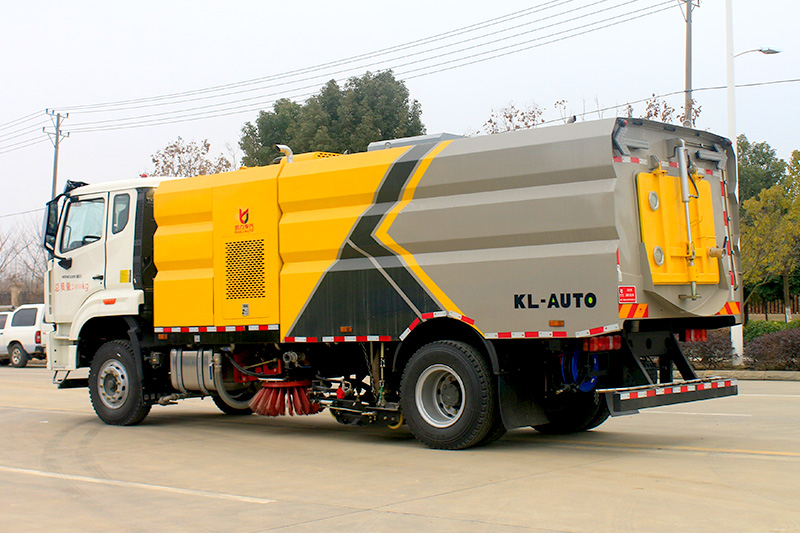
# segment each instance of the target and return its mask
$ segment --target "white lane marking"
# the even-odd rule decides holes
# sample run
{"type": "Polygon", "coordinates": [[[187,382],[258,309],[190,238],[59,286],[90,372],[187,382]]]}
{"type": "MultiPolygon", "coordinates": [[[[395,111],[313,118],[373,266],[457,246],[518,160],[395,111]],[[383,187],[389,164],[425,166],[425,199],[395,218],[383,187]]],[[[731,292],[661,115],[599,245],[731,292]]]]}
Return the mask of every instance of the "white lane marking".
{"type": "Polygon", "coordinates": [[[0,465],[0,471],[50,478],[107,485],[128,488],[135,488],[147,490],[194,496],[198,496],[249,503],[263,504],[274,503],[275,500],[215,492],[136,482],[91,477],[38,470],[5,466],[0,465]]]}
{"type": "Polygon", "coordinates": [[[741,393],[737,396],[746,397],[756,397],[777,398],[800,398],[800,395],[786,394],[741,394],[741,393]]]}
{"type": "Polygon", "coordinates": [[[711,416],[744,417],[751,417],[751,414],[743,414],[721,413],[706,413],[692,412],[670,411],[650,411],[650,413],[655,414],[665,414],[682,415],[705,416],[711,416]]]}

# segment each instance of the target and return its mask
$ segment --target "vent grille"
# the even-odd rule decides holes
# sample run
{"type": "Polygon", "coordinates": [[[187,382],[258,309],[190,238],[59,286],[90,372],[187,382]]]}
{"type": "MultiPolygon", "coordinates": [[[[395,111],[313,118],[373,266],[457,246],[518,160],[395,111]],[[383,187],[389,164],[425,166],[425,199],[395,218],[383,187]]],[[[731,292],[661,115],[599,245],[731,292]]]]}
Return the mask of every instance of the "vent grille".
{"type": "Polygon", "coordinates": [[[225,244],[226,299],[249,299],[264,298],[265,292],[264,239],[257,240],[230,242],[225,244]]]}

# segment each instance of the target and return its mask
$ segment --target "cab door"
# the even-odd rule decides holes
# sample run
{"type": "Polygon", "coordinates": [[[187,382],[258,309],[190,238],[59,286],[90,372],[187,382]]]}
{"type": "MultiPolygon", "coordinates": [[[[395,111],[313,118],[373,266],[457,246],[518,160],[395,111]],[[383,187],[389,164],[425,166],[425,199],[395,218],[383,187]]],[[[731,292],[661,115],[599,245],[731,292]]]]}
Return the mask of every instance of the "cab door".
{"type": "Polygon", "coordinates": [[[71,323],[80,308],[89,296],[105,288],[106,252],[105,246],[108,211],[108,193],[95,193],[72,198],[68,201],[55,245],[56,254],[59,259],[53,260],[50,275],[53,309],[53,318],[56,323],[71,323]]]}

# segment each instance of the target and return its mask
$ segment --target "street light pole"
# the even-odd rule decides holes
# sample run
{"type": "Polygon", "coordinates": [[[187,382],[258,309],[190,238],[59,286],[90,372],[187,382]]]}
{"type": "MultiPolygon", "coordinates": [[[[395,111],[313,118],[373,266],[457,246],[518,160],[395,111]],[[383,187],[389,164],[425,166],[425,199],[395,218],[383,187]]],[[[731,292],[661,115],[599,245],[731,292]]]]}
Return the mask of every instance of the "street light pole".
{"type": "MultiPolygon", "coordinates": [[[[732,0],[726,0],[725,7],[726,37],[726,82],[727,104],[727,133],[732,145],[733,155],[737,156],[738,149],[735,114],[735,95],[734,62],[732,10],[732,0]]],[[[733,350],[732,359],[732,366],[737,367],[743,365],[743,326],[739,324],[731,327],[731,341],[733,350]]],[[[738,157],[734,166],[736,186],[734,192],[738,202],[738,157]]],[[[735,268],[732,256],[730,265],[735,268]]],[[[743,307],[740,312],[744,313],[743,307]]]]}
{"type": "MultiPolygon", "coordinates": [[[[727,104],[727,134],[731,142],[733,153],[737,158],[734,168],[736,185],[734,192],[738,201],[739,196],[738,177],[738,147],[736,123],[735,82],[734,67],[734,58],[747,53],[758,52],[768,55],[780,53],[780,51],[772,48],[759,48],[747,50],[734,54],[732,12],[732,0],[726,0],[725,7],[726,37],[726,82],[727,104]]],[[[736,325],[731,327],[731,340],[733,348],[732,366],[743,366],[743,325],[736,325]]]]}
{"type": "Polygon", "coordinates": [[[692,109],[693,105],[692,92],[692,12],[694,5],[694,0],[686,0],[686,34],[685,57],[685,89],[684,112],[684,118],[683,125],[687,127],[692,127],[692,109]]]}

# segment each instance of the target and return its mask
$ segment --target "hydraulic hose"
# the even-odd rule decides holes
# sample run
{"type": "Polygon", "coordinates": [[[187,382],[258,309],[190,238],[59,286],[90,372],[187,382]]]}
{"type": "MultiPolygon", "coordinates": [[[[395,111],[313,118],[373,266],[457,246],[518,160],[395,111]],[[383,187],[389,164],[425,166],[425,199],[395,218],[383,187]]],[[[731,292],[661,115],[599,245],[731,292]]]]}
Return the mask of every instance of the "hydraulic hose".
{"type": "Polygon", "coordinates": [[[231,407],[237,409],[244,409],[249,408],[249,399],[244,401],[234,399],[225,389],[222,370],[222,361],[221,354],[215,352],[213,356],[214,372],[214,379],[216,387],[216,391],[224,402],[231,407]]]}

